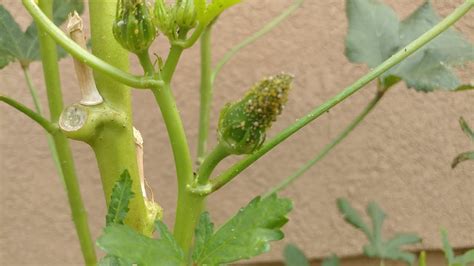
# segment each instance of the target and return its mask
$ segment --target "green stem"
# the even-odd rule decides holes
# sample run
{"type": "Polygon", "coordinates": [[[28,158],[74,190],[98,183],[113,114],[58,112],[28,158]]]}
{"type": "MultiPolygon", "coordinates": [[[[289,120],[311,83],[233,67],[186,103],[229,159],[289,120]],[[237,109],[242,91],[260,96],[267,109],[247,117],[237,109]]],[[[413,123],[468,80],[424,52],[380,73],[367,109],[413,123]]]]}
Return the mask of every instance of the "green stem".
{"type": "MultiPolygon", "coordinates": [[[[58,43],[62,47],[73,56],[78,59],[81,60],[95,70],[101,73],[105,74],[126,85],[137,88],[157,88],[163,85],[163,81],[137,76],[135,76],[120,69],[95,56],[84,49],[69,38],[47,17],[35,3],[35,0],[22,0],[24,6],[33,17],[38,25],[58,43]]],[[[115,42],[115,39],[112,39],[111,42],[115,42]]]]}
{"type": "Polygon", "coordinates": [[[259,30],[235,46],[225,54],[223,58],[218,62],[212,74],[212,82],[213,84],[218,74],[225,65],[242,49],[251,44],[266,34],[270,32],[299,8],[304,1],[305,0],[295,0],[293,4],[286,9],[278,16],[273,19],[259,30]]]}
{"type": "MultiPolygon", "coordinates": [[[[108,207],[109,205],[112,189],[118,179],[124,170],[128,170],[132,179],[132,189],[134,196],[130,202],[128,212],[125,223],[144,235],[150,235],[153,222],[148,220],[146,207],[141,188],[141,183],[138,168],[135,142],[133,136],[133,127],[130,89],[122,84],[115,78],[101,72],[95,72],[94,76],[97,87],[101,95],[106,100],[102,104],[118,113],[124,120],[119,123],[113,120],[104,121],[99,127],[95,128],[93,139],[89,142],[95,153],[101,177],[106,202],[108,207]]],[[[111,25],[115,19],[116,1],[89,1],[89,6],[92,42],[92,50],[95,55],[121,71],[128,71],[129,63],[129,53],[122,48],[115,40],[111,25]]]]}
{"type": "Polygon", "coordinates": [[[225,158],[230,155],[230,154],[223,144],[222,146],[220,142],[209,154],[205,159],[199,169],[197,178],[198,182],[197,181],[198,185],[204,185],[208,184],[208,182],[209,178],[213,171],[220,161],[221,161],[225,158]]]}
{"type": "Polygon", "coordinates": [[[24,114],[33,120],[38,124],[44,128],[47,132],[51,134],[55,134],[58,133],[58,127],[56,124],[52,123],[48,120],[36,112],[30,109],[24,105],[8,97],[1,95],[0,96],[0,101],[5,103],[16,109],[24,114]]]}
{"type": "Polygon", "coordinates": [[[382,98],[385,93],[381,91],[377,91],[376,96],[368,104],[358,116],[330,143],[324,147],[322,151],[314,158],[305,163],[303,166],[276,186],[270,189],[265,196],[268,196],[281,191],[287,187],[293,182],[300,177],[307,171],[321,160],[335,147],[351,133],[366,117],[374,108],[377,104],[382,98]]]}
{"type": "Polygon", "coordinates": [[[446,30],[468,12],[474,5],[474,0],[467,0],[448,16],[435,26],[412,42],[374,69],[351,85],[334,97],[315,109],[311,112],[281,132],[276,136],[270,140],[257,151],[238,162],[231,167],[212,181],[213,185],[213,191],[217,190],[232,180],[236,176],[253,163],[268,152],[305,126],[359,90],[373,80],[415,52],[430,41],[446,30]]]}
{"type": "Polygon", "coordinates": [[[212,86],[211,75],[212,67],[211,34],[212,28],[210,25],[203,33],[201,39],[201,74],[200,97],[200,113],[199,126],[198,147],[197,158],[198,164],[201,164],[206,154],[208,136],[209,134],[210,117],[212,100],[212,86]]]}
{"type": "Polygon", "coordinates": [[[174,228],[174,236],[178,243],[184,251],[187,256],[189,255],[194,233],[194,229],[200,215],[204,208],[204,197],[198,196],[191,193],[186,188],[193,183],[194,178],[190,153],[188,144],[181,118],[178,111],[174,97],[172,93],[170,83],[183,50],[183,48],[175,45],[173,45],[166,61],[162,74],[165,85],[162,89],[153,90],[157,102],[160,108],[168,133],[173,153],[177,175],[178,183],[178,194],[175,223],[174,228]]]}
{"type": "Polygon", "coordinates": [[[195,29],[189,39],[177,41],[173,43],[173,46],[177,46],[183,49],[186,49],[192,47],[197,41],[201,36],[202,32],[204,31],[207,26],[200,23],[199,23],[195,29]]]}
{"type": "MultiPolygon", "coordinates": [[[[42,115],[42,108],[38,95],[37,90],[32,81],[29,68],[29,65],[22,65],[22,68],[24,75],[26,81],[35,106],[36,112],[40,115],[42,115]]],[[[58,174],[63,182],[64,184],[64,176],[61,169],[59,157],[58,156],[56,147],[52,136],[48,134],[47,137],[48,148],[50,149],[50,152],[58,174]]]]}
{"type": "MultiPolygon", "coordinates": [[[[82,199],[74,165],[73,159],[68,140],[63,134],[54,134],[53,138],[61,164],[62,173],[64,174],[64,180],[69,203],[83,255],[86,265],[94,265],[97,263],[94,244],[92,240],[88,223],[87,214],[82,199]]],[[[53,123],[57,123],[63,108],[59,71],[57,51],[55,41],[45,34],[44,28],[39,27],[39,34],[40,51],[42,56],[43,70],[47,91],[50,114],[53,123]]],[[[47,19],[52,17],[53,7],[53,0],[40,0],[39,5],[44,14],[47,19]]]]}

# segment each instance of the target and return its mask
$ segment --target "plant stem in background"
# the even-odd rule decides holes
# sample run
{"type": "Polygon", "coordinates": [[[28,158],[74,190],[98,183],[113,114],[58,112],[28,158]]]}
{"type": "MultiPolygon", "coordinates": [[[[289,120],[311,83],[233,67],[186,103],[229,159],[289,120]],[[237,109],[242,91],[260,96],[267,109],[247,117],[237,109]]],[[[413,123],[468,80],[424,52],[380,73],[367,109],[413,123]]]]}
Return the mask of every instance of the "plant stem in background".
{"type": "Polygon", "coordinates": [[[235,164],[211,182],[213,183],[213,191],[217,190],[232,180],[236,176],[268,152],[305,126],[359,90],[373,80],[415,52],[430,41],[446,30],[452,25],[466,14],[474,5],[474,0],[467,0],[448,16],[435,26],[412,42],[371,71],[334,97],[315,109],[307,115],[300,119],[295,123],[284,130],[265,144],[258,150],[235,164]]]}
{"type": "MultiPolygon", "coordinates": [[[[135,142],[133,135],[133,128],[131,104],[131,90],[116,79],[102,72],[95,72],[94,76],[97,88],[105,101],[103,104],[115,111],[125,118],[119,126],[113,121],[105,121],[100,127],[95,129],[94,140],[89,143],[94,150],[99,168],[106,202],[109,207],[111,194],[114,186],[122,173],[127,169],[132,179],[132,189],[134,195],[129,204],[130,210],[125,220],[126,224],[143,234],[149,234],[149,228],[154,224],[149,224],[145,202],[141,188],[141,181],[139,176],[135,142]]],[[[116,42],[112,32],[112,27],[115,17],[116,1],[89,1],[89,6],[92,40],[101,40],[92,42],[92,52],[99,58],[123,72],[128,70],[129,64],[129,53],[116,42]]]]}
{"type": "Polygon", "coordinates": [[[199,129],[197,155],[197,160],[199,166],[204,159],[207,151],[207,143],[209,132],[210,120],[210,116],[212,104],[212,83],[211,79],[212,63],[212,52],[211,41],[212,23],[204,31],[201,38],[201,45],[200,49],[201,53],[201,73],[200,96],[200,110],[199,129]]]}
{"type": "MultiPolygon", "coordinates": [[[[22,64],[22,68],[26,82],[34,103],[36,112],[40,115],[43,115],[42,107],[39,99],[36,87],[35,87],[31,78],[29,65],[25,65],[24,67],[22,64]]],[[[49,148],[51,155],[57,171],[64,185],[64,176],[62,172],[59,159],[53,138],[49,133],[47,136],[48,149],[49,148]]]]}
{"type": "MultiPolygon", "coordinates": [[[[64,181],[73,219],[86,265],[96,265],[96,257],[94,245],[91,236],[87,218],[87,214],[81,196],[74,165],[73,159],[68,140],[62,133],[52,134],[58,156],[60,159],[62,172],[64,176],[64,181]]],[[[42,57],[43,69],[47,91],[50,114],[52,123],[57,123],[63,109],[63,104],[61,90],[56,43],[49,36],[45,34],[44,28],[39,27],[39,37],[40,49],[42,57]]],[[[39,6],[46,16],[52,18],[53,0],[39,0],[39,6]]]]}
{"type": "Polygon", "coordinates": [[[276,17],[264,26],[258,31],[253,34],[240,43],[235,46],[229,51],[225,54],[223,58],[219,61],[213,71],[211,80],[213,84],[218,74],[225,65],[242,49],[251,44],[263,36],[271,31],[292,14],[301,6],[304,0],[295,0],[294,3],[285,10],[278,16],[276,17]]]}
{"type": "MultiPolygon", "coordinates": [[[[160,81],[132,75],[110,64],[88,52],[66,36],[41,10],[35,3],[35,0],[22,0],[23,4],[27,10],[32,16],[40,27],[48,34],[62,47],[73,56],[78,59],[81,60],[95,70],[112,77],[116,80],[131,87],[142,88],[161,87],[164,83],[160,81]]],[[[111,11],[115,12],[115,6],[111,11]]]]}
{"type": "Polygon", "coordinates": [[[265,196],[268,196],[281,191],[288,187],[292,183],[300,177],[321,160],[335,147],[351,133],[366,117],[374,108],[377,104],[382,98],[386,91],[377,91],[376,95],[368,104],[358,116],[330,143],[324,147],[322,151],[314,158],[310,160],[294,173],[288,177],[279,184],[268,191],[265,196]]]}

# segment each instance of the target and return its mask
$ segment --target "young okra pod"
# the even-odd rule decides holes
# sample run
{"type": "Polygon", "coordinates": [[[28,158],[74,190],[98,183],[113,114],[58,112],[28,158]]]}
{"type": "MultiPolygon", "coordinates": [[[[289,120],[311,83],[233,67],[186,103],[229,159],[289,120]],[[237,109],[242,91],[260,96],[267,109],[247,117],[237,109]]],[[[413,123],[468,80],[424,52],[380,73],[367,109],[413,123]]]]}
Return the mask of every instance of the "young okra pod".
{"type": "Polygon", "coordinates": [[[230,154],[250,154],[259,148],[265,140],[266,132],[282,111],[285,103],[287,102],[289,89],[293,79],[293,76],[286,74],[281,74],[267,78],[255,84],[241,100],[236,102],[227,104],[221,112],[218,127],[219,143],[225,146],[230,154]]]}

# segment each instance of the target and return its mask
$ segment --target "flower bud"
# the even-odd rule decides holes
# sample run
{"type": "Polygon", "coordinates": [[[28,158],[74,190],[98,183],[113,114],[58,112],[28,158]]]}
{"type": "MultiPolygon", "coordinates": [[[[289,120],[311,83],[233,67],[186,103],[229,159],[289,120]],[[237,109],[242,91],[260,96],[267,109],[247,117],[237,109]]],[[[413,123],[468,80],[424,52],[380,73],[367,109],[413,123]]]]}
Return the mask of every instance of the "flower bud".
{"type": "Polygon", "coordinates": [[[165,0],[156,0],[155,3],[154,16],[155,14],[155,23],[159,30],[170,39],[173,40],[177,39],[177,29],[178,27],[175,22],[172,12],[171,8],[165,3],[165,0]]]}
{"type": "Polygon", "coordinates": [[[240,101],[226,105],[221,112],[218,125],[219,143],[225,145],[230,154],[249,154],[260,148],[265,140],[266,135],[266,131],[281,113],[288,98],[288,93],[293,77],[287,74],[280,74],[276,76],[267,78],[257,83],[240,101]]]}
{"type": "Polygon", "coordinates": [[[180,29],[188,30],[193,28],[196,26],[197,22],[197,13],[194,6],[194,0],[178,0],[174,8],[174,18],[176,22],[180,29]]]}
{"type": "Polygon", "coordinates": [[[156,31],[152,17],[152,12],[145,2],[145,0],[119,0],[117,3],[116,18],[113,25],[113,33],[115,38],[121,45],[123,47],[131,52],[138,53],[145,51],[149,47],[156,37],[156,31]]]}

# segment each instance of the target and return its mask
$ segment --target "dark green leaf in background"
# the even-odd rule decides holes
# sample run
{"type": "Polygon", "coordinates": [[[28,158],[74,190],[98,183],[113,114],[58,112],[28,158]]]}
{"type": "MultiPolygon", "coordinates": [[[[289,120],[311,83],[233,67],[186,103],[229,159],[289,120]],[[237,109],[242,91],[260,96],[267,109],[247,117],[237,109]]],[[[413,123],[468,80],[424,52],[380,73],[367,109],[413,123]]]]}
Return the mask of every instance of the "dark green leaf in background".
{"type": "Polygon", "coordinates": [[[375,0],[346,0],[346,10],[349,21],[349,28],[346,40],[346,55],[352,62],[365,63],[371,68],[375,67],[387,59],[399,49],[399,21],[397,16],[391,8],[375,0]]]}
{"type": "Polygon", "coordinates": [[[382,233],[382,226],[386,216],[381,208],[375,203],[369,203],[367,209],[367,213],[371,219],[372,223],[372,230],[370,230],[360,215],[350,204],[347,199],[339,198],[337,202],[340,211],[344,218],[347,222],[363,232],[367,237],[370,243],[366,245],[363,248],[365,256],[378,258],[403,261],[411,265],[414,261],[416,257],[410,253],[402,250],[402,246],[419,243],[421,240],[418,236],[411,234],[398,234],[388,240],[384,240],[382,233]]]}
{"type": "Polygon", "coordinates": [[[301,250],[297,247],[294,245],[290,244],[285,247],[284,251],[285,265],[288,266],[308,266],[310,265],[309,261],[305,255],[302,250],[301,250]]]}
{"type": "MultiPolygon", "coordinates": [[[[346,5],[347,16],[349,21],[349,29],[346,41],[346,55],[352,63],[366,63],[370,68],[378,65],[441,21],[440,17],[436,13],[430,1],[427,1],[408,17],[400,22],[392,9],[388,6],[376,0],[347,0],[346,5]]],[[[452,68],[474,60],[474,45],[452,28],[446,31],[415,53],[380,77],[381,84],[386,88],[391,87],[402,79],[409,88],[413,88],[419,91],[428,92],[436,90],[446,90],[451,91],[472,89],[472,85],[462,84],[452,68]]]]}
{"type": "MultiPolygon", "coordinates": [[[[9,12],[5,9],[3,5],[0,5],[0,69],[6,66],[10,62],[15,61],[19,61],[23,64],[29,64],[29,63],[40,59],[40,53],[38,35],[38,31],[35,23],[33,22],[29,25],[25,32],[22,31],[9,12]]],[[[67,19],[69,13],[75,10],[79,13],[83,13],[84,7],[83,0],[55,0],[53,6],[53,20],[56,25],[62,25],[67,19]]],[[[58,54],[60,58],[65,57],[66,53],[63,49],[58,47],[58,54]]]]}
{"type": "Polygon", "coordinates": [[[338,257],[335,255],[332,256],[323,260],[322,265],[323,266],[338,266],[340,265],[340,261],[338,257]]]}
{"type": "MultiPolygon", "coordinates": [[[[451,165],[452,168],[454,169],[459,163],[470,160],[474,160],[474,151],[467,151],[469,152],[464,152],[456,156],[451,165]]],[[[460,117],[459,121],[461,129],[462,129],[464,133],[468,136],[471,141],[474,141],[474,132],[469,126],[463,117],[460,117]]]]}
{"type": "Polygon", "coordinates": [[[216,265],[228,263],[253,257],[268,251],[270,248],[269,242],[279,240],[283,238],[283,234],[280,229],[288,220],[286,216],[292,209],[292,204],[290,200],[279,198],[274,194],[265,198],[258,197],[253,200],[244,208],[240,209],[238,213],[220,228],[210,237],[209,234],[213,228],[208,217],[201,217],[196,236],[197,241],[196,254],[193,254],[194,261],[199,265],[216,265]]]}

